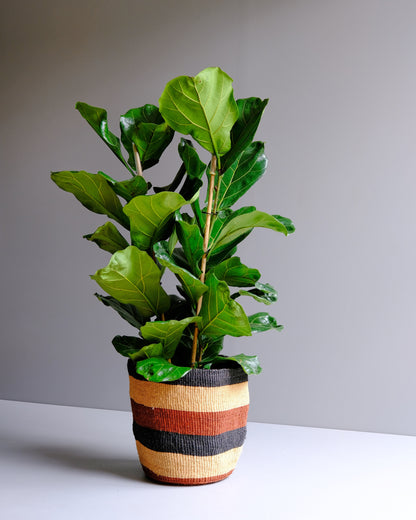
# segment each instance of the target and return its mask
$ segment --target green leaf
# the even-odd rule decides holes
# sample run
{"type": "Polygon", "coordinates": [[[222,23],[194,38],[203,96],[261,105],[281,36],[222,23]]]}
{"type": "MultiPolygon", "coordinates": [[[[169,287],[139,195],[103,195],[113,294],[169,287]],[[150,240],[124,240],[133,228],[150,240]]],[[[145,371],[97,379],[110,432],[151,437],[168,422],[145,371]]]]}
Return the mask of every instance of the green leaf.
{"type": "Polygon", "coordinates": [[[252,297],[257,301],[264,304],[269,305],[277,301],[277,291],[269,284],[265,284],[258,282],[255,284],[255,288],[248,291],[246,290],[240,290],[238,294],[244,296],[248,296],[252,297]]]}
{"type": "Polygon", "coordinates": [[[238,156],[252,141],[259,124],[262,114],[268,102],[268,99],[262,100],[258,98],[252,97],[251,98],[239,99],[236,101],[238,108],[238,118],[231,131],[231,141],[232,145],[230,150],[224,158],[223,161],[223,169],[227,168],[236,160],[238,156]]]}
{"type": "Polygon", "coordinates": [[[75,108],[79,111],[81,115],[90,125],[131,173],[132,171],[122,155],[120,142],[119,138],[109,131],[107,117],[107,111],[102,108],[92,106],[82,102],[77,102],[75,108]]]}
{"type": "Polygon", "coordinates": [[[276,319],[271,316],[267,313],[263,312],[260,312],[255,314],[248,317],[249,323],[253,334],[255,333],[267,331],[273,329],[280,330],[284,329],[282,325],[278,325],[276,319]]]}
{"type": "Polygon", "coordinates": [[[151,248],[153,244],[168,237],[170,234],[173,224],[175,211],[188,203],[180,194],[173,192],[162,192],[154,195],[138,196],[131,200],[124,208],[124,212],[130,218],[130,223],[132,242],[139,248],[143,250],[147,250],[151,248]]]}
{"type": "Polygon", "coordinates": [[[283,217],[279,215],[273,215],[276,219],[286,227],[287,233],[288,234],[290,234],[294,232],[296,228],[295,227],[293,223],[289,218],[283,217]]]}
{"type": "Polygon", "coordinates": [[[223,348],[224,336],[212,337],[205,337],[201,335],[201,343],[203,347],[203,351],[202,362],[207,363],[211,361],[216,358],[223,348]]]}
{"type": "Polygon", "coordinates": [[[152,357],[152,358],[137,362],[136,368],[136,372],[149,381],[156,382],[165,382],[178,380],[190,371],[192,367],[179,367],[169,363],[166,359],[159,357],[152,357]]]}
{"type": "Polygon", "coordinates": [[[185,318],[192,314],[193,311],[192,306],[188,301],[179,297],[175,294],[170,294],[170,305],[169,309],[165,313],[165,320],[180,320],[185,318]]]}
{"type": "Polygon", "coordinates": [[[145,252],[140,250],[134,246],[130,246],[122,251],[116,252],[112,257],[107,267],[98,270],[91,278],[95,280],[100,286],[104,290],[111,296],[115,298],[122,303],[135,305],[140,315],[146,318],[165,312],[169,307],[170,302],[169,297],[162,288],[160,284],[161,272],[149,255],[145,252]]]}
{"type": "Polygon", "coordinates": [[[218,158],[226,153],[231,147],[230,131],[238,117],[238,108],[233,96],[232,80],[227,74],[217,67],[212,67],[204,70],[194,77],[186,76],[180,76],[170,81],[166,86],[159,101],[161,114],[169,125],[175,130],[183,134],[190,134],[200,145],[218,158]]]}
{"type": "Polygon", "coordinates": [[[105,296],[95,293],[95,295],[99,301],[101,301],[104,305],[109,307],[115,310],[122,318],[126,320],[129,324],[138,329],[144,324],[145,320],[138,312],[136,306],[129,304],[124,304],[120,302],[116,299],[110,296],[105,296]]]}
{"type": "Polygon", "coordinates": [[[51,173],[51,179],[62,189],[73,194],[83,206],[93,212],[100,214],[104,214],[115,220],[128,229],[129,225],[128,219],[123,213],[122,206],[118,198],[107,182],[101,175],[89,173],[85,171],[59,171],[51,173]]]}
{"type": "Polygon", "coordinates": [[[149,185],[146,181],[142,176],[136,176],[131,179],[119,182],[114,180],[103,172],[97,172],[102,176],[108,181],[111,187],[116,194],[124,198],[128,202],[133,198],[139,195],[145,195],[149,189],[149,185]]]}
{"type": "Polygon", "coordinates": [[[195,179],[193,178],[201,179],[203,173],[206,169],[206,164],[201,161],[197,152],[193,146],[191,141],[183,138],[182,137],[178,146],[178,151],[181,158],[184,164],[187,173],[190,178],[195,179]]]}
{"type": "Polygon", "coordinates": [[[267,163],[267,159],[264,153],[264,144],[260,142],[255,142],[250,145],[239,155],[235,161],[224,173],[221,178],[218,202],[218,208],[222,209],[230,207],[254,185],[266,171],[267,163]]]}
{"type": "Polygon", "coordinates": [[[138,337],[126,336],[120,336],[118,335],[113,338],[112,343],[118,353],[133,360],[137,360],[145,358],[157,357],[162,355],[163,347],[161,343],[155,344],[148,344],[138,337]]]}
{"type": "Polygon", "coordinates": [[[261,275],[257,269],[249,268],[243,264],[241,262],[239,257],[233,257],[222,262],[211,270],[219,280],[224,280],[229,286],[242,287],[249,287],[254,286],[259,279],[261,275]]]}
{"type": "Polygon", "coordinates": [[[111,253],[114,253],[119,250],[125,249],[129,244],[116,228],[110,221],[101,226],[93,233],[85,235],[82,237],[95,243],[102,249],[111,253]]]}
{"type": "Polygon", "coordinates": [[[137,146],[143,170],[157,164],[163,152],[170,143],[173,137],[174,132],[163,119],[157,106],[148,104],[141,107],[130,110],[120,118],[121,138],[123,144],[129,154],[128,162],[134,169],[136,168],[133,149],[133,143],[137,146]]]}
{"type": "Polygon", "coordinates": [[[200,332],[207,336],[222,336],[226,334],[233,336],[251,336],[251,331],[248,319],[242,307],[230,297],[230,293],[227,285],[224,281],[220,281],[212,274],[207,276],[206,283],[208,290],[204,296],[200,314],[203,320],[200,332]]]}
{"type": "Polygon", "coordinates": [[[257,210],[249,213],[239,215],[234,218],[224,225],[212,246],[213,250],[220,248],[230,243],[232,243],[242,235],[250,231],[255,227],[261,227],[271,229],[275,231],[283,233],[287,235],[286,227],[282,224],[273,216],[257,210]]]}
{"type": "Polygon", "coordinates": [[[199,276],[201,272],[199,266],[204,253],[203,243],[203,239],[198,225],[186,222],[177,218],[176,221],[176,230],[179,241],[183,248],[184,253],[188,263],[190,266],[194,275],[199,276]]]}
{"type": "Polygon", "coordinates": [[[176,276],[181,283],[186,295],[195,305],[200,296],[207,291],[207,286],[191,273],[176,263],[173,257],[169,254],[168,247],[166,242],[160,242],[154,245],[154,252],[156,257],[161,265],[167,268],[176,275],[176,276]]]}
{"type": "Polygon", "coordinates": [[[223,364],[228,362],[226,361],[233,361],[239,364],[246,374],[251,375],[255,375],[260,374],[262,370],[259,364],[257,356],[250,356],[243,354],[238,354],[238,355],[223,357],[225,356],[220,356],[216,358],[212,361],[212,365],[219,364],[223,364]]]}
{"type": "Polygon", "coordinates": [[[149,341],[158,342],[163,345],[163,353],[158,355],[167,359],[171,359],[174,355],[183,333],[186,328],[192,323],[201,323],[201,318],[196,316],[192,316],[179,321],[175,320],[163,321],[155,321],[146,323],[141,329],[141,333],[144,339],[149,341]]]}

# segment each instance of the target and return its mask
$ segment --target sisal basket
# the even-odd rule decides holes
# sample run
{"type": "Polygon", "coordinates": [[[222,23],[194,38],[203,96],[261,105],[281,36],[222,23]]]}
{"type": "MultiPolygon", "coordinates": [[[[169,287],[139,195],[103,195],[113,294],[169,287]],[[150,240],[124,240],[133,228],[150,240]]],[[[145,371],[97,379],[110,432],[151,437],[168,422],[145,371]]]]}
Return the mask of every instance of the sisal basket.
{"type": "Polygon", "coordinates": [[[222,480],[230,475],[236,466],[245,439],[247,418],[249,404],[248,377],[241,368],[223,369],[193,369],[178,381],[165,383],[148,382],[135,372],[135,363],[129,359],[128,366],[130,385],[130,394],[133,417],[133,430],[140,462],[146,475],[156,481],[173,484],[194,485],[211,483],[222,480]]]}

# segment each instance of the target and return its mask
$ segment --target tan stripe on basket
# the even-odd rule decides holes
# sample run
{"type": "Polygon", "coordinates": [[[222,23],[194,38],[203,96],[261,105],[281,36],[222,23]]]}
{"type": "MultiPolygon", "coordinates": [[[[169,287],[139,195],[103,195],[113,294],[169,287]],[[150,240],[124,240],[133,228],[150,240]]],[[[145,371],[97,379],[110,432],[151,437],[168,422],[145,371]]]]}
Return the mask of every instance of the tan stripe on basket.
{"type": "Polygon", "coordinates": [[[150,407],[199,412],[215,412],[227,410],[248,405],[249,401],[248,382],[241,383],[219,387],[196,387],[176,385],[171,385],[139,380],[130,376],[130,396],[136,403],[150,407]]]}
{"type": "Polygon", "coordinates": [[[183,478],[185,474],[187,478],[203,478],[226,474],[234,469],[242,450],[242,446],[214,456],[195,456],[164,452],[157,452],[145,447],[139,441],[135,441],[141,464],[157,475],[173,478],[183,478]]]}

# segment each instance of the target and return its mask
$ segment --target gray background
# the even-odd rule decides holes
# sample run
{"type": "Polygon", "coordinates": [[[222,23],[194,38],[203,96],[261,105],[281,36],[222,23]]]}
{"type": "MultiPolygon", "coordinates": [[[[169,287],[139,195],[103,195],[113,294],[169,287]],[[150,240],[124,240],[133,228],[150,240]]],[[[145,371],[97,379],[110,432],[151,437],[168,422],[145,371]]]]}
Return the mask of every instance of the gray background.
{"type": "MultiPolygon", "coordinates": [[[[131,107],[157,102],[165,83],[180,74],[194,75],[207,66],[220,66],[234,78],[236,97],[258,96],[271,98],[257,137],[266,141],[269,172],[240,203],[291,217],[297,225],[296,235],[286,238],[266,230],[255,231],[239,251],[244,262],[263,271],[263,279],[279,288],[280,300],[270,311],[286,326],[283,332],[227,341],[227,353],[259,353],[264,370],[261,376],[251,378],[251,420],[371,431],[416,434],[415,393],[415,206],[416,70],[415,66],[416,4],[412,0],[210,1],[25,1],[1,3],[1,240],[1,337],[0,398],[117,409],[129,408],[124,360],[112,350],[111,337],[133,331],[92,296],[98,287],[87,277],[108,262],[108,255],[81,238],[106,220],[85,210],[72,196],[60,191],[49,179],[49,170],[73,169],[102,170],[122,179],[122,167],[73,108],[77,100],[108,108],[111,128],[116,131],[118,116],[131,107]]],[[[179,165],[173,150],[152,175],[163,182],[179,165]]],[[[247,305],[249,312],[264,309],[247,305]]]]}

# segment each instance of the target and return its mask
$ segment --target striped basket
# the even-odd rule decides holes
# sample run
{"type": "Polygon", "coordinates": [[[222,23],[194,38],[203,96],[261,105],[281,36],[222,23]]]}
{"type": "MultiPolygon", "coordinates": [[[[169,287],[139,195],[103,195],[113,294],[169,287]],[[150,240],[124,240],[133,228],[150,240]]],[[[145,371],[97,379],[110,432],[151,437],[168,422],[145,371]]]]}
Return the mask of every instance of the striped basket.
{"type": "Polygon", "coordinates": [[[140,461],[146,475],[154,480],[166,483],[186,485],[206,484],[222,480],[231,474],[237,463],[246,434],[246,427],[249,402],[248,377],[240,368],[211,370],[195,369],[191,371],[178,381],[166,383],[157,383],[146,381],[135,372],[135,363],[129,359],[128,366],[130,385],[130,394],[133,416],[133,429],[140,461]]]}

